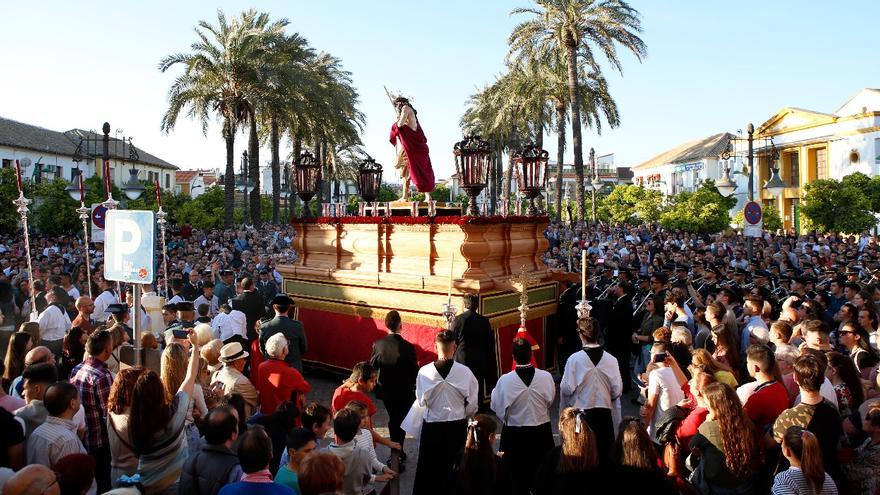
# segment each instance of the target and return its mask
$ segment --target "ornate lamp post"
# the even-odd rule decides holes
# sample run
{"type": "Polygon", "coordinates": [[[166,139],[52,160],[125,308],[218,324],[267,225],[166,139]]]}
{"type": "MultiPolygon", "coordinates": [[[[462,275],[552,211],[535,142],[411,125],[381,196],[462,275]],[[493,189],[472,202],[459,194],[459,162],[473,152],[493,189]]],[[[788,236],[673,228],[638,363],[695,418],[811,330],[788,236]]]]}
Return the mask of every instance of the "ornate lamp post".
{"type": "Polygon", "coordinates": [[[295,163],[295,183],[298,197],[304,202],[301,217],[306,219],[310,214],[308,202],[317,194],[318,184],[318,178],[320,170],[320,166],[313,155],[308,151],[304,151],[297,159],[295,163]]]}
{"type": "Polygon", "coordinates": [[[469,202],[466,212],[466,216],[478,216],[479,212],[476,199],[486,186],[491,152],[491,145],[488,141],[482,140],[479,135],[468,135],[461,141],[454,144],[454,151],[456,171],[461,182],[461,186],[469,197],[469,202]]]}
{"type": "MultiPolygon", "coordinates": [[[[358,190],[363,202],[368,203],[375,202],[379,194],[382,177],[382,165],[376,162],[373,158],[369,156],[358,165],[358,190]]],[[[378,212],[377,208],[373,208],[372,215],[377,216],[378,212]]],[[[365,210],[362,206],[359,210],[365,210]]],[[[364,211],[359,211],[360,215],[364,211]]]]}
{"type": "MultiPolygon", "coordinates": [[[[134,162],[139,159],[139,154],[131,143],[131,136],[128,138],[129,158],[132,162],[132,167],[129,171],[129,179],[123,186],[122,190],[126,197],[131,200],[135,200],[141,197],[145,190],[145,188],[138,178],[138,171],[134,167],[134,162]]],[[[123,152],[124,154],[125,142],[123,137],[123,152]]]]}
{"type": "Polygon", "coordinates": [[[590,160],[593,178],[590,183],[590,187],[592,196],[591,208],[592,212],[591,211],[592,222],[596,223],[596,193],[604,186],[603,182],[599,179],[597,166],[596,162],[595,151],[592,147],[590,150],[590,160]]]}
{"type": "Polygon", "coordinates": [[[530,202],[527,212],[527,216],[537,216],[538,210],[535,204],[535,199],[546,189],[547,183],[546,169],[549,158],[548,152],[532,144],[528,144],[514,155],[514,163],[517,185],[520,192],[530,202]]]}

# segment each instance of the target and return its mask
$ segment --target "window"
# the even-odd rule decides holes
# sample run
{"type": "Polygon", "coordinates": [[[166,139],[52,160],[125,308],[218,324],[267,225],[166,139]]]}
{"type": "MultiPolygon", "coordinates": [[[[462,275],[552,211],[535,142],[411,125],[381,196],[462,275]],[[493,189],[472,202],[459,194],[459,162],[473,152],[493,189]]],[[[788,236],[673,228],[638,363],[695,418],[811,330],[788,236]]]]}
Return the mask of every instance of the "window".
{"type": "Polygon", "coordinates": [[[791,186],[795,187],[799,187],[799,156],[798,152],[791,152],[786,154],[789,182],[791,186]]]}
{"type": "Polygon", "coordinates": [[[2,159],[2,168],[11,168],[13,164],[12,161],[13,160],[8,159],[2,159]]]}
{"type": "MultiPolygon", "coordinates": [[[[880,163],[880,138],[875,138],[874,142],[875,152],[874,150],[875,159],[875,163],[880,163]]],[[[6,166],[4,163],[4,167],[6,166]]]]}
{"type": "Polygon", "coordinates": [[[817,179],[828,179],[827,154],[827,148],[821,148],[816,150],[816,159],[817,175],[817,179]]]}
{"type": "Polygon", "coordinates": [[[63,178],[63,167],[61,166],[55,166],[54,174],[56,179],[61,178],[63,178]]]}
{"type": "Polygon", "coordinates": [[[170,174],[166,174],[165,177],[165,189],[170,189],[171,187],[171,183],[170,178],[171,178],[170,174]]]}

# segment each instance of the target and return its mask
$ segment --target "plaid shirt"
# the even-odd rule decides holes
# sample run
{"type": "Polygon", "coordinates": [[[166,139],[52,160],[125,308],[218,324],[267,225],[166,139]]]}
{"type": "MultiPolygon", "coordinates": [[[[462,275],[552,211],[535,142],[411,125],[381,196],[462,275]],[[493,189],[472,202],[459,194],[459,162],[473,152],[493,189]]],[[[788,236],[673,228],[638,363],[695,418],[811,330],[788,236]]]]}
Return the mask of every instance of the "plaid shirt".
{"type": "Polygon", "coordinates": [[[71,374],[71,383],[75,385],[79,391],[82,404],[85,410],[85,415],[87,431],[84,441],[86,449],[90,452],[109,444],[106,422],[108,399],[113,380],[111,373],[103,361],[90,357],[74,368],[71,374]]]}

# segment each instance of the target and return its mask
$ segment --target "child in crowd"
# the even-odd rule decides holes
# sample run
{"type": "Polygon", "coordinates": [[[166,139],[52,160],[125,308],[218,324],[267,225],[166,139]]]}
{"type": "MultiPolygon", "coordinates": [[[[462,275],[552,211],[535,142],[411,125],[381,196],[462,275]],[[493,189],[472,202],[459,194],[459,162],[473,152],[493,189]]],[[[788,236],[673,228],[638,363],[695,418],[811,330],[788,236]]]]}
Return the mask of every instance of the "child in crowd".
{"type": "Polygon", "coordinates": [[[336,413],[333,422],[335,441],[328,448],[329,452],[337,456],[345,466],[343,485],[343,493],[347,495],[368,495],[376,492],[369,484],[374,481],[383,482],[392,479],[391,475],[380,475],[373,477],[372,472],[372,464],[369,453],[357,445],[354,437],[359,433],[362,421],[361,416],[354,410],[344,408],[336,413]]]}
{"type": "Polygon", "coordinates": [[[317,445],[315,433],[304,428],[295,428],[287,434],[286,445],[289,459],[287,463],[281,465],[274,480],[277,483],[289,487],[298,495],[301,493],[299,486],[298,478],[299,464],[306,457],[315,451],[317,445]]]}

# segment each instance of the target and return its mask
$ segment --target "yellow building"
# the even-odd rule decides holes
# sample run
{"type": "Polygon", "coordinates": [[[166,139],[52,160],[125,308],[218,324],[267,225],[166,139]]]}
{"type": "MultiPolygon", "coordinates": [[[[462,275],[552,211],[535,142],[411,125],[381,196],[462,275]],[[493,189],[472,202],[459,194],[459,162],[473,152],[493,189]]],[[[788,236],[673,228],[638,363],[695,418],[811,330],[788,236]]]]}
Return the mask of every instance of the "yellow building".
{"type": "MultiPolygon", "coordinates": [[[[792,107],[783,108],[755,130],[755,185],[764,206],[778,206],[785,229],[801,230],[799,206],[804,194],[804,185],[816,179],[841,179],[845,176],[857,172],[872,176],[880,173],[880,90],[867,88],[862,90],[833,113],[826,113],[792,107]],[[771,177],[771,157],[775,153],[779,156],[775,166],[779,166],[780,177],[787,185],[780,197],[774,197],[761,186],[771,177]]],[[[738,147],[744,145],[740,140],[738,147]]]]}

